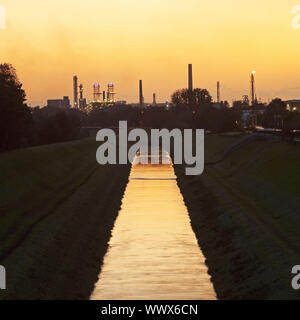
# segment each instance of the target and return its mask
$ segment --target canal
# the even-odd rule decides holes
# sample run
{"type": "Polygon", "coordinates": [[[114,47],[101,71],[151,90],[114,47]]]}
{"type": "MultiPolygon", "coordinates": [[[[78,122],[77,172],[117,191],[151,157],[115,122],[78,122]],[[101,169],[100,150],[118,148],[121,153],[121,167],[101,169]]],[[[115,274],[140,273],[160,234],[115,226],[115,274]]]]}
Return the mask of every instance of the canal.
{"type": "Polygon", "coordinates": [[[191,227],[189,215],[179,188],[177,184],[176,178],[170,157],[166,153],[162,156],[169,159],[169,164],[151,165],[143,165],[138,163],[141,156],[137,156],[131,170],[130,178],[122,202],[122,206],[112,232],[112,235],[99,278],[91,297],[92,300],[183,300],[192,299],[199,300],[216,299],[216,295],[205,263],[205,259],[199,247],[194,233],[191,227]]]}

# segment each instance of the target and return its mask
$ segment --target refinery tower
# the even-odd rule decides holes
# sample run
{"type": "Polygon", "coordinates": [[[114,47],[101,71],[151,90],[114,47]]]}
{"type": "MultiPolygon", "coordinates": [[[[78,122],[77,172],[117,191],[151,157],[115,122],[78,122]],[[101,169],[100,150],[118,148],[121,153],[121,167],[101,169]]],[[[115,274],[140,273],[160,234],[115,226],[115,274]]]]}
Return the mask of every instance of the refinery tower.
{"type": "Polygon", "coordinates": [[[110,103],[114,103],[115,101],[115,94],[116,94],[114,90],[115,90],[115,86],[114,83],[108,83],[107,86],[107,102],[110,103]]]}
{"type": "Polygon", "coordinates": [[[114,83],[108,83],[107,86],[107,91],[101,91],[101,85],[98,83],[94,83],[93,86],[93,98],[94,102],[113,103],[115,102],[115,95],[116,95],[115,91],[115,87],[114,83]]]}
{"type": "Polygon", "coordinates": [[[73,82],[74,98],[74,108],[78,108],[78,77],[75,75],[73,78],[73,82]]]}
{"type": "Polygon", "coordinates": [[[93,86],[93,98],[94,102],[101,102],[101,88],[100,83],[94,83],[93,86]]]}

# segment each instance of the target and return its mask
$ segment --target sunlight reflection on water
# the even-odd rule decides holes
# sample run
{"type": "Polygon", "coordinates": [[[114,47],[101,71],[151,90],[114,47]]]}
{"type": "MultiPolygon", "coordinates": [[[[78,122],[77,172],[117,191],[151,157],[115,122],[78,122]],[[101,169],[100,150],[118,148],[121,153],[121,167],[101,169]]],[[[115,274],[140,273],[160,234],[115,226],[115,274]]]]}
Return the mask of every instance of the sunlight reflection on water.
{"type": "MultiPolygon", "coordinates": [[[[205,259],[199,247],[194,233],[191,227],[189,216],[179,189],[177,185],[176,178],[171,161],[166,165],[145,165],[137,164],[140,156],[137,156],[131,170],[130,179],[126,189],[119,214],[114,227],[109,245],[109,249],[104,259],[104,264],[98,281],[91,297],[92,300],[122,300],[126,299],[147,300],[156,300],[217,299],[205,263],[205,259]]],[[[164,157],[169,157],[166,153],[164,157]]]]}

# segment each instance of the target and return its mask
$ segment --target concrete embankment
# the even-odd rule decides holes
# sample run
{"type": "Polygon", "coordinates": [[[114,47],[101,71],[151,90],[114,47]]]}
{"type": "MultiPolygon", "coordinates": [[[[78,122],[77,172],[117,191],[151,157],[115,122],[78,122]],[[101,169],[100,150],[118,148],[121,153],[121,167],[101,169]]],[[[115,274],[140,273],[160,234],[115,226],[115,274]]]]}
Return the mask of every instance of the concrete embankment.
{"type": "Polygon", "coordinates": [[[192,226],[205,257],[218,298],[225,299],[298,299],[299,295],[291,286],[292,275],[291,270],[293,266],[299,264],[300,258],[300,219],[298,214],[300,206],[300,193],[298,188],[300,176],[300,149],[284,142],[264,140],[252,141],[243,147],[233,150],[223,161],[218,161],[230,146],[236,144],[240,137],[207,136],[206,141],[206,162],[217,164],[206,166],[203,176],[197,177],[190,177],[185,175],[183,166],[175,166],[178,182],[191,218],[192,226]]]}
{"type": "Polygon", "coordinates": [[[113,225],[121,204],[121,200],[127,183],[131,165],[117,166],[98,166],[95,157],[97,144],[91,139],[72,142],[39,147],[0,154],[1,178],[0,195],[0,264],[6,267],[7,275],[7,290],[0,292],[0,299],[88,299],[99,274],[102,260],[105,254],[113,225]]]}

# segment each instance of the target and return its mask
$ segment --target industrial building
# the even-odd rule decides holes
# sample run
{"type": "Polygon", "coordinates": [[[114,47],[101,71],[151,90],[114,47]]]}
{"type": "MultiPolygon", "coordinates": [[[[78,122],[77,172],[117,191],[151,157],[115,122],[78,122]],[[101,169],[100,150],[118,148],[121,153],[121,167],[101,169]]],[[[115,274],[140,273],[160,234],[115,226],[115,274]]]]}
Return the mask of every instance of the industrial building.
{"type": "Polygon", "coordinates": [[[100,83],[94,83],[93,86],[93,103],[105,103],[103,104],[109,103],[107,104],[115,103],[115,95],[116,95],[115,91],[115,87],[114,83],[108,83],[107,86],[107,91],[105,91],[105,90],[101,92],[101,87],[100,83]]]}
{"type": "Polygon", "coordinates": [[[292,112],[300,112],[300,99],[295,99],[297,100],[292,100],[284,101],[287,105],[287,109],[292,112]]]}
{"type": "Polygon", "coordinates": [[[68,96],[64,96],[63,99],[53,99],[47,100],[47,107],[56,108],[62,108],[64,109],[69,108],[71,107],[70,100],[68,96]]]}
{"type": "Polygon", "coordinates": [[[121,101],[117,101],[114,103],[118,106],[123,106],[127,104],[127,101],[123,100],[119,100],[121,101]]]}
{"type": "Polygon", "coordinates": [[[73,107],[78,109],[83,110],[87,107],[87,102],[83,95],[83,86],[81,83],[78,87],[78,77],[75,75],[73,78],[73,91],[74,95],[73,99],[73,107]],[[78,91],[79,88],[79,93],[78,91]]]}
{"type": "Polygon", "coordinates": [[[113,103],[115,102],[115,98],[116,92],[115,94],[114,87],[115,89],[114,83],[108,83],[107,86],[107,101],[105,101],[109,103],[113,103]]]}
{"type": "Polygon", "coordinates": [[[84,110],[87,106],[87,102],[85,98],[83,96],[83,86],[81,83],[79,87],[80,88],[80,92],[79,105],[79,109],[84,110]]]}
{"type": "MultiPolygon", "coordinates": [[[[114,83],[108,83],[107,86],[107,90],[101,91],[101,87],[100,83],[97,82],[93,84],[93,99],[91,103],[92,104],[114,104],[115,102],[115,87],[114,83]]],[[[83,91],[83,86],[81,83],[78,87],[78,77],[75,75],[73,78],[73,88],[74,100],[73,107],[82,110],[86,109],[88,105],[86,98],[84,98],[83,91]]]]}
{"type": "Polygon", "coordinates": [[[95,102],[100,103],[101,101],[101,88],[100,83],[94,83],[93,86],[93,102],[95,102]]]}

